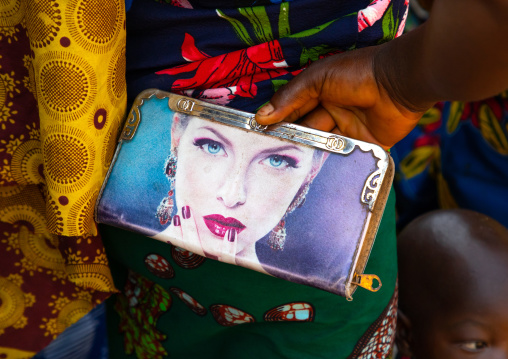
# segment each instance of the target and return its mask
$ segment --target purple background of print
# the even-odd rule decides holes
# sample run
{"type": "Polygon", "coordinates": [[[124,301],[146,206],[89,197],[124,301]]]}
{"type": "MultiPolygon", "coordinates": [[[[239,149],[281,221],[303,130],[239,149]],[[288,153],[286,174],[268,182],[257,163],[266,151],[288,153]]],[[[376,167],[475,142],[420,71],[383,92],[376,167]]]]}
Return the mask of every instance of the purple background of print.
{"type": "MultiPolygon", "coordinates": [[[[376,169],[376,161],[371,152],[364,152],[357,148],[348,155],[330,154],[319,173],[311,185],[304,204],[288,216],[286,220],[287,237],[284,251],[274,251],[267,245],[268,235],[258,241],[256,248],[259,260],[266,270],[275,276],[310,285],[339,294],[344,295],[343,283],[338,282],[348,274],[356,247],[362,231],[368,208],[359,201],[366,178],[376,169]]],[[[132,141],[124,142],[109,177],[107,186],[102,195],[97,213],[99,222],[126,229],[148,236],[152,236],[163,231],[168,225],[162,226],[155,215],[160,201],[166,196],[170,188],[169,182],[164,173],[164,164],[170,152],[171,142],[171,127],[173,112],[167,108],[167,99],[160,100],[153,98],[145,101],[141,108],[141,123],[132,141]]]]}
{"type": "Polygon", "coordinates": [[[357,148],[347,156],[332,153],[311,185],[304,205],[289,215],[286,221],[287,235],[284,251],[276,251],[267,246],[268,235],[256,244],[258,258],[268,272],[278,277],[301,283],[310,281],[317,287],[327,287],[347,276],[357,242],[360,238],[369,206],[360,202],[361,195],[366,178],[376,169],[376,160],[371,152],[364,153],[357,148]]]}

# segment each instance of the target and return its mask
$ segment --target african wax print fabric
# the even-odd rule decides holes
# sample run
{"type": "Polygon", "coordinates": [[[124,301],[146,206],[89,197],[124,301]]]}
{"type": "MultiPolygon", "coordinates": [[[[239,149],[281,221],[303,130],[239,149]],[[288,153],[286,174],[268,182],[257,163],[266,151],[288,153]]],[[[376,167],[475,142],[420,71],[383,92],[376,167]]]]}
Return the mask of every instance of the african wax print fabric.
{"type": "Polygon", "coordinates": [[[418,215],[433,209],[466,208],[488,215],[508,228],[508,223],[506,198],[508,198],[508,94],[505,92],[499,95],[482,101],[472,102],[447,102],[438,104],[425,115],[417,128],[406,138],[395,146],[392,152],[397,167],[396,186],[398,194],[398,210],[401,227],[418,215]]]}
{"type": "Polygon", "coordinates": [[[69,327],[46,347],[31,359],[107,359],[109,356],[107,335],[105,317],[105,302],[97,306],[75,323],[69,327]]]}
{"type": "Polygon", "coordinates": [[[398,286],[396,287],[392,298],[385,310],[373,324],[369,328],[358,342],[353,352],[348,358],[368,359],[375,358],[391,357],[395,336],[397,317],[398,286]]]}
{"type": "Polygon", "coordinates": [[[98,2],[49,0],[37,1],[14,0],[0,3],[0,286],[0,356],[4,358],[31,357],[110,294],[114,289],[104,249],[92,218],[93,204],[114,149],[114,139],[125,111],[125,9],[122,1],[98,2]],[[97,17],[98,12],[108,16],[97,17]]]}
{"type": "Polygon", "coordinates": [[[133,100],[138,93],[147,88],[155,88],[194,97],[247,111],[254,111],[270,99],[274,92],[312,62],[329,55],[388,41],[402,33],[407,12],[407,1],[402,0],[318,1],[298,0],[286,2],[276,1],[242,1],[242,5],[249,3],[253,7],[237,7],[237,1],[223,2],[226,7],[216,7],[215,3],[207,3],[180,0],[170,1],[134,0],[128,12],[127,73],[129,100],[133,100]]]}
{"type": "Polygon", "coordinates": [[[123,291],[107,300],[108,334],[111,355],[116,358],[298,358],[387,358],[394,340],[396,317],[396,280],[394,195],[389,200],[365,273],[376,273],[382,278],[383,286],[376,294],[360,289],[355,292],[353,301],[349,302],[344,298],[321,290],[282,280],[244,268],[201,257],[163,242],[151,240],[136,234],[111,227],[99,227],[108,253],[115,283],[123,291]]]}

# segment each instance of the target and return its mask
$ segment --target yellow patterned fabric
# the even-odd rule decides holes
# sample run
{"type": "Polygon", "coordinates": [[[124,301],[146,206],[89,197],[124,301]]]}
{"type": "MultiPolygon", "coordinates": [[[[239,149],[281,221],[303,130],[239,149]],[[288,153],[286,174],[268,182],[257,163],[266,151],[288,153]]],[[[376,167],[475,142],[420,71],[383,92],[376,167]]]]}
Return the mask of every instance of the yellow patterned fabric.
{"type": "Polygon", "coordinates": [[[40,138],[44,167],[44,173],[48,190],[47,211],[51,219],[48,224],[49,231],[56,234],[75,236],[97,232],[93,220],[93,207],[114,149],[114,140],[125,111],[126,101],[125,70],[125,12],[123,3],[119,1],[97,1],[74,0],[68,1],[30,1],[26,11],[26,25],[34,57],[32,62],[41,126],[40,138]]]}
{"type": "Polygon", "coordinates": [[[30,357],[46,345],[66,328],[115,291],[104,249],[93,219],[94,204],[114,152],[118,133],[126,108],[125,57],[125,9],[123,0],[2,0],[0,4],[0,358],[19,358],[30,357]]]}

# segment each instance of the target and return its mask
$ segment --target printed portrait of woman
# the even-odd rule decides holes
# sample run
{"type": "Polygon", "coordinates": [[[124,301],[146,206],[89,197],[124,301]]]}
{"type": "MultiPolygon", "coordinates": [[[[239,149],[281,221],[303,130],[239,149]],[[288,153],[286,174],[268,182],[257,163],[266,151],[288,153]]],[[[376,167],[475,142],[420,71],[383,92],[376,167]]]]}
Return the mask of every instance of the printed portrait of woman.
{"type": "MultiPolygon", "coordinates": [[[[333,153],[295,142],[177,112],[169,108],[167,98],[154,96],[144,100],[126,123],[133,125],[132,136],[122,142],[97,211],[98,221],[146,235],[148,240],[156,239],[211,259],[242,266],[285,279],[343,293],[346,280],[354,263],[357,248],[365,233],[366,224],[370,217],[369,205],[362,200],[369,179],[377,173],[379,159],[369,147],[356,146],[346,153],[333,153]]],[[[325,140],[330,134],[323,133],[325,140]]]]}
{"type": "Polygon", "coordinates": [[[297,208],[304,205],[306,194],[327,157],[328,153],[295,143],[257,134],[237,128],[187,115],[175,113],[171,129],[171,153],[165,164],[165,172],[171,186],[168,196],[161,201],[157,213],[160,223],[170,225],[153,238],[168,240],[173,244],[207,257],[265,272],[256,255],[256,242],[269,234],[269,246],[275,250],[283,250],[286,237],[285,219],[297,208]]]}

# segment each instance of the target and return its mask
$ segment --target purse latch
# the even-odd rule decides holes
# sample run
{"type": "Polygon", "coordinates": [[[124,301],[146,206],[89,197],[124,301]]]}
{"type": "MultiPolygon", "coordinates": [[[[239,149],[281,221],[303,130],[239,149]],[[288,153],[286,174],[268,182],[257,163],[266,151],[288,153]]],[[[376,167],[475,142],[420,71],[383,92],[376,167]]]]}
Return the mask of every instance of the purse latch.
{"type": "Polygon", "coordinates": [[[380,279],[377,275],[369,274],[358,274],[356,272],[351,283],[359,286],[372,292],[376,292],[382,287],[382,283],[380,279]],[[378,282],[376,287],[374,287],[374,281],[378,282]]]}
{"type": "Polygon", "coordinates": [[[262,125],[258,124],[256,120],[255,121],[255,116],[252,116],[249,120],[249,125],[251,129],[256,131],[261,132],[265,131],[268,127],[267,125],[262,125]]]}

